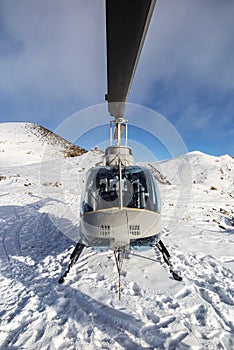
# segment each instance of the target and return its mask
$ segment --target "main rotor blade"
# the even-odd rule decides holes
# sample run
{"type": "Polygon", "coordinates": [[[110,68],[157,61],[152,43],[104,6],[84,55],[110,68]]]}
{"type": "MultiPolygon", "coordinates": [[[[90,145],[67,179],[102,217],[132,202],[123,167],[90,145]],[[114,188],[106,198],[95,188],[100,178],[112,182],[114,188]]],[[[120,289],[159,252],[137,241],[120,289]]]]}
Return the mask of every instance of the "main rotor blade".
{"type": "Polygon", "coordinates": [[[144,42],[147,31],[153,11],[155,5],[157,0],[106,0],[106,28],[107,50],[107,74],[108,92],[106,95],[106,99],[108,102],[109,113],[116,118],[124,115],[125,106],[131,86],[133,78],[137,65],[144,42]]]}

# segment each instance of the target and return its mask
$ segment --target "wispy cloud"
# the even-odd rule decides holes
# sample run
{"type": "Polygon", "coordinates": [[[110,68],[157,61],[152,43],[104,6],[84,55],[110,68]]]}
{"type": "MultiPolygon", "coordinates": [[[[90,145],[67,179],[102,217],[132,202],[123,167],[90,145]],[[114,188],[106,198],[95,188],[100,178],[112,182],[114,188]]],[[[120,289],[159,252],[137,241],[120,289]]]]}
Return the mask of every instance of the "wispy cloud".
{"type": "MultiPolygon", "coordinates": [[[[171,0],[159,1],[156,6],[147,41],[142,54],[142,58],[136,76],[135,84],[133,88],[134,97],[143,95],[145,90],[141,91],[139,81],[143,81],[149,90],[156,80],[160,80],[172,84],[181,90],[188,87],[188,90],[201,87],[220,89],[234,89],[234,83],[233,75],[234,67],[234,26],[233,22],[234,10],[234,2],[225,0],[224,1],[210,0],[204,1],[200,0],[194,1],[181,0],[175,1],[171,0]]],[[[157,92],[155,92],[155,97],[157,100],[157,92]]]]}
{"type": "Polygon", "coordinates": [[[1,73],[0,86],[1,93],[14,95],[35,94],[39,97],[44,96],[52,100],[64,99],[68,96],[74,96],[79,101],[85,103],[99,102],[104,99],[105,87],[105,36],[104,5],[102,1],[79,1],[69,0],[65,2],[60,0],[40,1],[35,0],[31,1],[25,0],[17,1],[1,1],[1,26],[5,31],[1,35],[1,42],[0,69],[1,73]]]}
{"type": "Polygon", "coordinates": [[[212,0],[205,1],[201,0],[193,1],[181,0],[175,1],[171,0],[159,1],[156,6],[150,29],[134,82],[131,97],[132,101],[139,101],[143,104],[152,106],[163,114],[176,126],[188,143],[192,140],[198,140],[197,134],[203,135],[203,144],[216,141],[219,136],[220,149],[226,146],[231,154],[231,137],[225,138],[229,130],[234,128],[234,37],[234,2],[226,0],[222,1],[212,0]]]}

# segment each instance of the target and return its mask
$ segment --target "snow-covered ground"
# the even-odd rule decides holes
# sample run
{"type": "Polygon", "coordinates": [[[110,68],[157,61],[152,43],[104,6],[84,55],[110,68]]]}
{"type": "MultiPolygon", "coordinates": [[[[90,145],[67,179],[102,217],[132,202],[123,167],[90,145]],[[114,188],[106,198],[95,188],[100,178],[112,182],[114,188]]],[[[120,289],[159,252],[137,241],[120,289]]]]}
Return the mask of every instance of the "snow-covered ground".
{"type": "Polygon", "coordinates": [[[88,248],[83,252],[79,261],[72,269],[64,285],[58,285],[58,279],[68,264],[70,255],[79,234],[79,205],[85,171],[101,161],[102,155],[100,151],[94,150],[74,158],[64,158],[67,148],[60,142],[51,142],[49,135],[45,143],[40,130],[32,135],[30,124],[0,124],[0,262],[0,349],[44,349],[67,349],[72,350],[79,349],[179,349],[211,349],[234,350],[234,283],[233,279],[234,261],[234,159],[229,156],[214,157],[198,152],[189,153],[177,159],[148,165],[159,177],[162,196],[163,241],[170,251],[175,269],[184,277],[181,283],[172,279],[159,253],[152,249],[145,252],[131,252],[124,261],[122,277],[122,301],[118,300],[118,277],[112,251],[98,252],[88,248]]]}

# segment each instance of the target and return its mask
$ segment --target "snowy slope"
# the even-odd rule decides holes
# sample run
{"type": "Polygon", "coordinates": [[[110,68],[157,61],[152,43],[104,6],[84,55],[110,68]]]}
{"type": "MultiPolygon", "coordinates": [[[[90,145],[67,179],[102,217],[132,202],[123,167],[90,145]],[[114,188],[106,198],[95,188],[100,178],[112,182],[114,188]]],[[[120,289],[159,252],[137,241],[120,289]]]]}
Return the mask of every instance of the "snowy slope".
{"type": "Polygon", "coordinates": [[[61,156],[71,156],[71,151],[77,155],[83,154],[86,151],[76,146],[45,128],[36,124],[28,123],[0,123],[0,146],[1,166],[8,164],[14,165],[25,164],[29,164],[43,161],[45,156],[48,160],[50,159],[61,158],[61,156]]]}
{"type": "Polygon", "coordinates": [[[234,259],[233,255],[234,231],[234,194],[233,189],[234,173],[234,161],[230,156],[213,157],[194,151],[176,160],[151,164],[151,169],[156,168],[164,178],[160,187],[163,205],[163,241],[171,253],[174,266],[183,276],[183,282],[177,282],[171,279],[159,253],[152,250],[144,252],[131,252],[124,262],[122,280],[122,300],[118,302],[117,285],[117,274],[112,251],[98,253],[87,247],[79,261],[73,268],[64,285],[57,285],[58,278],[69,262],[69,257],[79,234],[79,204],[85,171],[101,161],[102,155],[99,151],[91,151],[75,158],[64,158],[64,153],[57,152],[54,142],[47,140],[47,152],[52,155],[50,161],[43,158],[43,163],[38,162],[39,158],[34,152],[44,144],[35,136],[21,135],[19,140],[9,125],[8,141],[2,144],[0,180],[0,260],[0,349],[126,349],[213,349],[234,349],[234,284],[233,279],[234,259]],[[18,164],[12,153],[13,147],[19,141],[17,154],[21,155],[18,164]],[[3,153],[13,155],[6,158],[3,153]]]}
{"type": "Polygon", "coordinates": [[[198,151],[194,151],[180,157],[172,162],[170,161],[163,161],[157,164],[167,175],[169,181],[174,184],[178,183],[179,176],[182,172],[187,171],[185,172],[191,171],[191,179],[194,184],[201,184],[205,185],[212,186],[228,191],[234,191],[233,185],[234,177],[234,168],[233,170],[234,159],[228,155],[224,155],[219,157],[213,156],[208,155],[198,151]]]}
{"type": "MultiPolygon", "coordinates": [[[[170,205],[171,211],[175,208],[174,216],[178,212],[189,222],[190,216],[194,216],[196,210],[200,218],[202,217],[206,218],[206,222],[212,222],[211,227],[216,227],[219,220],[224,225],[223,230],[232,229],[232,218],[233,214],[232,209],[232,205],[234,197],[234,159],[228,155],[217,157],[208,155],[201,152],[195,151],[184,155],[177,159],[161,162],[151,165],[159,169],[164,174],[166,174],[166,180],[171,186],[163,186],[162,194],[172,188],[174,189],[170,205]],[[182,200],[183,206],[187,205],[189,210],[179,207],[182,200]]],[[[170,216],[167,210],[165,215],[170,216]]]]}

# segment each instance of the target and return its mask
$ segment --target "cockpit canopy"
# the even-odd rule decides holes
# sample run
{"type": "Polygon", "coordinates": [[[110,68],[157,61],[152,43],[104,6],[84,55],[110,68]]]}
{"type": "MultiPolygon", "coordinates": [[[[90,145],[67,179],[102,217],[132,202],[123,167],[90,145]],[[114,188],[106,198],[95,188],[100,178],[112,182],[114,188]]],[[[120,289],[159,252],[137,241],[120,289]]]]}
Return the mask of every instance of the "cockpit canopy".
{"type": "Polygon", "coordinates": [[[132,165],[134,166],[128,166],[122,167],[120,176],[120,169],[118,166],[112,167],[107,166],[98,168],[92,168],[88,171],[86,179],[86,184],[82,202],[81,214],[87,212],[120,207],[120,203],[122,203],[122,207],[141,209],[146,209],[151,211],[160,212],[160,199],[158,187],[154,177],[148,168],[132,165]],[[120,185],[120,178],[121,178],[121,184],[120,185]]]}

